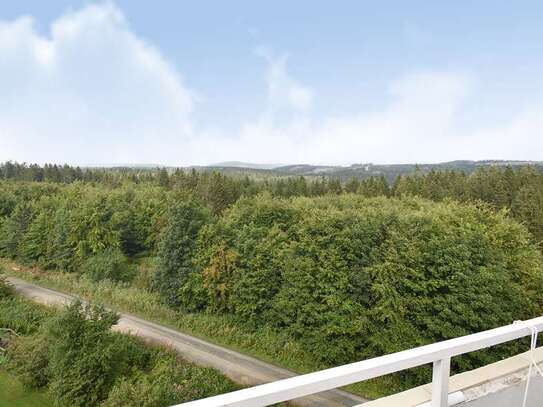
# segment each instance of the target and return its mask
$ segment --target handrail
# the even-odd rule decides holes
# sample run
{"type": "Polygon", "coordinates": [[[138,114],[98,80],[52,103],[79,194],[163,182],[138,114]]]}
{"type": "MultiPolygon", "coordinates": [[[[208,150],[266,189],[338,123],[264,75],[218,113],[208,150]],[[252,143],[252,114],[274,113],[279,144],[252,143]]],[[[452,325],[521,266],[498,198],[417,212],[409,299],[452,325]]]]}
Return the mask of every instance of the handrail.
{"type": "Polygon", "coordinates": [[[432,407],[447,407],[447,402],[450,361],[451,357],[482,349],[516,339],[531,335],[531,327],[536,327],[539,331],[543,331],[543,316],[524,321],[518,321],[510,325],[423,346],[391,354],[294,377],[195,401],[180,404],[173,407],[221,407],[225,406],[238,407],[251,407],[264,406],[314,394],[392,373],[419,366],[433,362],[432,396],[432,407]]]}

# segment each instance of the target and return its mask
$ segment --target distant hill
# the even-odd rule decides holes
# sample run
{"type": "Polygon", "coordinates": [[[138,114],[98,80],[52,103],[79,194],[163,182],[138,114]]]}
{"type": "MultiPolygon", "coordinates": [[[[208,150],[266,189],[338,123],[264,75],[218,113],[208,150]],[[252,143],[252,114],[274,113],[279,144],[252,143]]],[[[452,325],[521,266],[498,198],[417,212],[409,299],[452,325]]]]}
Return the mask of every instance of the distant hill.
{"type": "Polygon", "coordinates": [[[449,162],[430,164],[379,164],[367,163],[353,164],[349,166],[335,166],[300,164],[276,166],[237,162],[226,162],[210,166],[194,167],[200,170],[217,171],[230,175],[246,175],[260,177],[290,177],[294,176],[317,177],[325,177],[346,181],[352,178],[365,179],[374,176],[384,176],[389,182],[393,182],[399,175],[412,173],[418,170],[422,172],[428,172],[432,170],[452,170],[463,171],[468,174],[480,167],[491,166],[536,166],[543,171],[543,161],[484,160],[480,161],[459,160],[449,162]]]}
{"type": "Polygon", "coordinates": [[[115,164],[87,164],[79,165],[79,167],[84,168],[122,168],[143,169],[153,169],[165,167],[159,164],[143,163],[117,163],[115,164]]]}
{"type": "MultiPolygon", "coordinates": [[[[334,179],[338,179],[344,182],[352,178],[365,179],[375,176],[384,176],[389,182],[393,182],[400,175],[409,174],[418,170],[424,173],[434,170],[453,170],[462,171],[468,174],[481,167],[496,166],[534,166],[543,171],[543,161],[488,160],[475,161],[465,160],[429,164],[383,164],[361,163],[343,166],[300,164],[283,165],[279,164],[265,164],[234,161],[223,162],[205,166],[196,166],[182,167],[186,170],[193,169],[200,171],[216,171],[226,175],[243,177],[247,176],[260,179],[303,176],[310,178],[324,177],[334,179]]],[[[145,164],[115,164],[82,166],[82,168],[107,168],[117,170],[137,169],[143,171],[148,170],[152,171],[158,168],[166,168],[171,172],[180,167],[165,166],[158,164],[145,164]]]]}
{"type": "Polygon", "coordinates": [[[223,162],[210,165],[209,167],[223,167],[238,168],[261,169],[272,169],[283,166],[285,164],[263,164],[251,163],[236,161],[226,161],[228,162],[223,162]]]}

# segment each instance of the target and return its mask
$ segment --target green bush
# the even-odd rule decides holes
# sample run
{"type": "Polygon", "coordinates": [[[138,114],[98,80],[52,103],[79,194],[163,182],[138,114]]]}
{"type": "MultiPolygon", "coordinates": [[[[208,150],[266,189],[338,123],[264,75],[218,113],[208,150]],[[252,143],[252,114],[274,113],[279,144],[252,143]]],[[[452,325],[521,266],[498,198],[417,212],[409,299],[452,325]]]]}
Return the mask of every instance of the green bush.
{"type": "Polygon", "coordinates": [[[80,267],[80,272],[89,278],[94,281],[98,281],[107,279],[113,281],[128,281],[132,279],[134,274],[133,270],[124,254],[119,250],[114,249],[98,253],[86,259],[80,267]]]}
{"type": "Polygon", "coordinates": [[[49,348],[49,364],[50,378],[49,391],[58,404],[74,406],[93,406],[106,399],[110,390],[114,383],[123,373],[123,365],[124,354],[110,329],[117,319],[115,314],[98,307],[92,306],[85,307],[79,302],[75,302],[50,321],[47,332],[54,346],[49,348]]]}
{"type": "Polygon", "coordinates": [[[43,306],[26,301],[15,295],[7,297],[0,298],[0,327],[12,329],[20,335],[27,335],[37,332],[40,327],[44,322],[48,318],[52,315],[51,311],[43,306]]]}
{"type": "Polygon", "coordinates": [[[174,356],[163,355],[149,373],[139,371],[132,377],[123,377],[111,391],[108,399],[103,403],[101,407],[122,407],[128,405],[147,407],[166,407],[174,404],[202,398],[215,394],[219,394],[235,390],[234,384],[212,369],[200,368],[182,361],[178,361],[174,356]]]}
{"type": "Polygon", "coordinates": [[[0,297],[0,327],[10,329],[16,332],[18,336],[10,336],[7,349],[8,369],[13,370],[19,377],[25,386],[32,387],[44,387],[48,382],[48,341],[47,336],[43,335],[41,329],[46,321],[51,317],[52,311],[40,305],[32,303],[12,294],[7,297],[0,297]]]}
{"type": "Polygon", "coordinates": [[[8,348],[8,368],[12,370],[18,377],[24,385],[30,388],[38,388],[45,387],[50,382],[49,367],[49,338],[43,334],[34,334],[34,335],[23,337],[19,337],[11,343],[8,348]]]}

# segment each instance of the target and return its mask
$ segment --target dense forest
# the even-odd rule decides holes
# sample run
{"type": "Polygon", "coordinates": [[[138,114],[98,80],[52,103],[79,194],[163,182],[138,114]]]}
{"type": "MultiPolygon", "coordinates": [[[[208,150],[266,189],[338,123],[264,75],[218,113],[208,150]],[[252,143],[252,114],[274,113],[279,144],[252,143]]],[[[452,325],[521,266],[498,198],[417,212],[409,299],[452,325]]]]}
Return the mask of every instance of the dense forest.
{"type": "MultiPolygon", "coordinates": [[[[327,178],[308,179],[301,176],[260,179],[227,175],[210,171],[150,169],[83,170],[67,166],[40,166],[5,163],[0,169],[0,255],[45,270],[59,270],[96,281],[110,280],[129,285],[137,276],[136,264],[143,258],[154,258],[154,269],[146,289],[158,293],[168,307],[190,314],[225,314],[247,327],[266,328],[284,332],[299,342],[310,356],[328,366],[358,360],[475,332],[542,314],[543,174],[535,167],[483,167],[470,174],[459,171],[420,171],[398,176],[392,184],[383,176],[343,181],[327,178]]],[[[472,368],[521,349],[515,345],[473,355],[453,360],[453,371],[472,368]]],[[[428,379],[427,370],[409,376],[413,384],[428,379]]]]}

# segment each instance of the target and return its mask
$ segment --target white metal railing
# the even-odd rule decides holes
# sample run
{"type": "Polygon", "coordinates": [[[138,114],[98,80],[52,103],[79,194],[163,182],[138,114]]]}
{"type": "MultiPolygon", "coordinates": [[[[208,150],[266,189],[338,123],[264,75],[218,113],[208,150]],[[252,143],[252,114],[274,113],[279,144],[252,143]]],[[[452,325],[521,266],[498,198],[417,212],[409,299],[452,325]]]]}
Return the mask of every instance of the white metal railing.
{"type": "Polygon", "coordinates": [[[471,352],[516,339],[532,335],[534,326],[537,331],[543,331],[543,316],[529,320],[518,321],[513,324],[408,350],[328,369],[294,377],[191,402],[180,404],[173,407],[217,407],[222,406],[251,407],[264,406],[318,393],[429,363],[433,363],[432,394],[431,407],[447,407],[450,364],[451,357],[471,352]]]}

